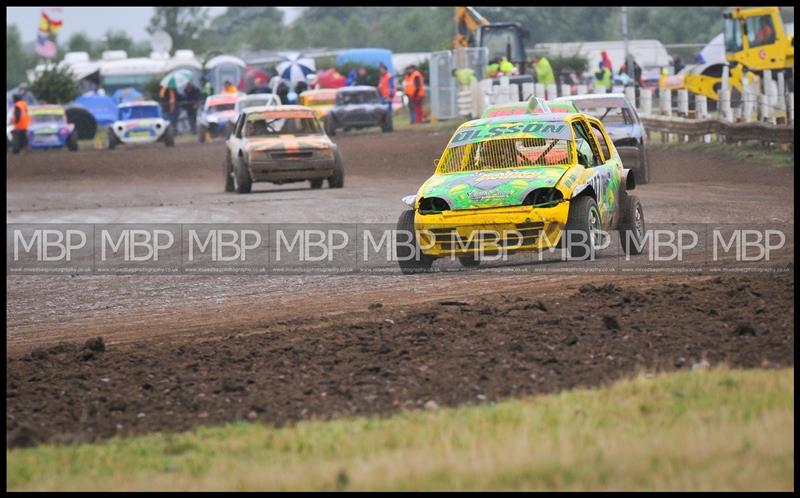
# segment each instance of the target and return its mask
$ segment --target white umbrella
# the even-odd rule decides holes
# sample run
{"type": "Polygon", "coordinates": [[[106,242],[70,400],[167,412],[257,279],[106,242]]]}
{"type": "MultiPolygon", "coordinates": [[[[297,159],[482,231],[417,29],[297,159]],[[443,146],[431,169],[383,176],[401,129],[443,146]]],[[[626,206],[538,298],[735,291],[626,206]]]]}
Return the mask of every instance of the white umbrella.
{"type": "Polygon", "coordinates": [[[194,79],[194,74],[191,70],[185,69],[177,69],[167,74],[161,81],[160,86],[167,88],[172,88],[179,91],[183,89],[188,83],[194,79]]]}
{"type": "Polygon", "coordinates": [[[285,57],[285,60],[279,63],[276,68],[277,72],[283,79],[293,83],[301,81],[305,81],[306,75],[316,72],[314,60],[301,54],[297,53],[285,57]]]}

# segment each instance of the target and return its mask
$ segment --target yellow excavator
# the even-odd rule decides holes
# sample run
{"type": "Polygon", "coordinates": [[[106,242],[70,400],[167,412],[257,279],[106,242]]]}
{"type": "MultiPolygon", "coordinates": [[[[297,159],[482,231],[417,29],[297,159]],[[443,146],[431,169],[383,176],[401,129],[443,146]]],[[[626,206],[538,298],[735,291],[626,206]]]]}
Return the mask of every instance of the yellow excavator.
{"type": "MultiPolygon", "coordinates": [[[[745,77],[745,72],[749,72],[749,81],[761,76],[763,71],[784,72],[787,89],[793,85],[793,36],[786,33],[780,15],[780,7],[756,7],[754,8],[737,8],[725,13],[724,38],[727,63],[730,69],[729,81],[732,92],[731,102],[735,107],[741,99],[742,83],[745,77]]],[[[724,64],[709,64],[684,68],[682,86],[693,93],[704,95],[713,100],[718,100],[724,64]]]]}
{"type": "MultiPolygon", "coordinates": [[[[455,7],[455,14],[454,19],[455,31],[452,43],[453,48],[487,47],[489,61],[503,57],[516,66],[519,75],[524,75],[526,68],[525,38],[527,38],[527,32],[519,22],[507,22],[491,23],[472,7],[455,7]]],[[[529,75],[525,80],[531,80],[529,75]]]]}

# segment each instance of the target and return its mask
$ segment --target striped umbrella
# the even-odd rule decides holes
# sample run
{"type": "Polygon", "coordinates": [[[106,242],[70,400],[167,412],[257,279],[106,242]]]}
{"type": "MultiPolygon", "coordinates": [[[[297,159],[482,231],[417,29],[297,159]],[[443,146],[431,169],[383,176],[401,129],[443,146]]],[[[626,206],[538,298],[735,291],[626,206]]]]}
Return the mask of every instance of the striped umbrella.
{"type": "Polygon", "coordinates": [[[185,69],[176,69],[165,76],[160,83],[161,87],[168,88],[172,88],[180,92],[188,83],[194,79],[194,74],[191,70],[185,69]]]}
{"type": "Polygon", "coordinates": [[[276,69],[278,73],[283,79],[293,83],[301,81],[305,81],[306,75],[310,74],[315,72],[315,64],[314,60],[299,53],[285,56],[284,60],[277,65],[276,69]]]}

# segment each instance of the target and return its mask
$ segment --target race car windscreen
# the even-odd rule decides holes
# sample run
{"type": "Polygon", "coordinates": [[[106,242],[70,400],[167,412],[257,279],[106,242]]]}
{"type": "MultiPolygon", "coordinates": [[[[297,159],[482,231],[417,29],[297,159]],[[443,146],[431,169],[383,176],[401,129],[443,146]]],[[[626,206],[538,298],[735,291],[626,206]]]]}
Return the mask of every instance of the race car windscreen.
{"type": "Polygon", "coordinates": [[[233,111],[235,108],[235,103],[224,103],[220,104],[209,105],[209,112],[215,113],[220,112],[229,111],[233,111]]]}
{"type": "Polygon", "coordinates": [[[443,156],[439,165],[439,173],[443,174],[470,171],[542,166],[568,165],[572,163],[572,140],[556,138],[523,137],[519,138],[504,138],[466,144],[448,148],[443,156]]]}
{"type": "Polygon", "coordinates": [[[132,119],[155,118],[160,117],[160,111],[159,106],[151,105],[149,106],[143,106],[123,107],[119,109],[119,120],[123,121],[132,119]]]}
{"type": "Polygon", "coordinates": [[[610,99],[584,100],[576,99],[573,103],[580,112],[596,117],[606,124],[634,124],[634,119],[624,100],[618,99],[610,99]]]}
{"type": "Polygon", "coordinates": [[[243,137],[263,137],[276,136],[284,134],[301,135],[318,135],[322,133],[321,129],[316,119],[312,117],[262,117],[257,115],[248,118],[244,128],[243,137]]]}
{"type": "Polygon", "coordinates": [[[377,92],[342,92],[336,95],[336,103],[340,105],[363,104],[379,103],[379,97],[377,92]]]}

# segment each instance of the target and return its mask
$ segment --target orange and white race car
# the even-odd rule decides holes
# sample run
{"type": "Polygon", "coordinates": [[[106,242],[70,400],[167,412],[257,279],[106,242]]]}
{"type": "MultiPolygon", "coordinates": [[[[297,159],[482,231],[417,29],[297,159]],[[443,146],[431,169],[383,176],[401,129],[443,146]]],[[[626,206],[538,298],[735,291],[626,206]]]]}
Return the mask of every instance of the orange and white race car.
{"type": "Polygon", "coordinates": [[[336,146],[327,136],[313,109],[303,106],[288,105],[277,107],[257,107],[244,109],[236,122],[233,132],[226,142],[226,157],[224,165],[225,192],[249,193],[253,182],[269,182],[278,184],[310,180],[311,188],[320,188],[326,179],[330,188],[342,188],[344,181],[344,165],[336,146]]]}

